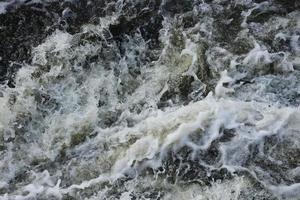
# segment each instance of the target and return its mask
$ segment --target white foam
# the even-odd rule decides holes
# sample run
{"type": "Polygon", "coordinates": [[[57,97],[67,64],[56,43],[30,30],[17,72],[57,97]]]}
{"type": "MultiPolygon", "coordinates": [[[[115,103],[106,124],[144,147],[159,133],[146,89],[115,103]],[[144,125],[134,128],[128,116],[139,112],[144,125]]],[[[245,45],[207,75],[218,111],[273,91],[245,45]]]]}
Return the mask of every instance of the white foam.
{"type": "MultiPolygon", "coordinates": [[[[62,31],[56,31],[41,44],[33,50],[33,66],[26,66],[20,69],[16,77],[16,89],[3,88],[3,95],[0,99],[0,111],[6,115],[0,115],[0,134],[7,140],[17,137],[25,138],[27,142],[10,143],[1,155],[0,172],[0,187],[6,188],[11,180],[24,168],[32,165],[33,161],[40,160],[44,164],[55,162],[62,171],[56,169],[51,176],[47,170],[42,173],[32,173],[28,181],[11,193],[3,195],[0,199],[23,199],[43,197],[51,197],[61,199],[64,194],[76,195],[88,189],[94,190],[91,199],[101,199],[118,178],[130,175],[135,178],[123,184],[120,199],[130,199],[132,192],[136,192],[137,186],[146,185],[153,182],[153,186],[165,189],[167,199],[237,199],[243,188],[248,186],[247,180],[240,178],[222,182],[213,183],[212,187],[202,188],[196,186],[179,189],[164,181],[160,182],[159,177],[134,177],[145,168],[160,168],[171,151],[176,151],[185,146],[192,150],[192,155],[197,155],[198,150],[207,150],[216,139],[222,136],[224,130],[229,129],[235,132],[228,142],[220,142],[221,159],[214,164],[200,163],[212,170],[224,167],[233,172],[241,168],[249,154],[249,146],[254,143],[260,143],[266,135],[286,136],[290,132],[300,130],[300,112],[298,108],[252,101],[257,93],[250,94],[249,102],[241,101],[242,97],[235,93],[235,80],[248,74],[239,75],[236,71],[240,64],[247,68],[261,68],[273,62],[277,62],[279,68],[286,72],[292,72],[294,66],[300,63],[295,56],[298,52],[298,37],[285,32],[276,35],[275,39],[291,40],[294,54],[283,52],[272,53],[262,44],[252,38],[256,46],[246,55],[235,55],[223,47],[213,43],[214,19],[208,16],[200,20],[195,26],[180,33],[185,45],[182,50],[171,43],[170,39],[176,19],[164,17],[163,28],[160,32],[160,38],[163,48],[159,60],[142,65],[137,63],[138,55],[143,55],[142,59],[146,60],[148,48],[140,33],[127,37],[122,47],[126,50],[126,55],[120,55],[116,44],[107,39],[103,31],[107,31],[110,25],[115,23],[126,2],[119,0],[117,14],[100,19],[101,25],[85,25],[79,33],[72,35],[62,31]],[[212,92],[204,99],[184,105],[173,103],[162,111],[157,108],[157,104],[165,93],[172,87],[171,82],[184,75],[193,76],[196,81],[196,76],[199,52],[204,38],[212,46],[205,52],[211,75],[211,84],[215,86],[214,95],[212,92]],[[107,51],[111,52],[113,58],[106,57],[98,62],[91,63],[86,69],[83,65],[87,57],[103,55],[107,51]],[[107,112],[116,114],[115,120],[108,126],[103,126],[107,112]],[[83,133],[85,138],[74,146],[70,145],[73,136],[83,133]],[[50,107],[39,102],[38,98],[50,99],[54,105],[50,107]],[[134,77],[130,74],[130,68],[137,68],[140,74],[134,77]],[[21,114],[27,114],[29,119],[23,123],[17,116],[21,114]],[[13,132],[15,124],[18,129],[28,128],[24,131],[13,132]],[[97,37],[97,42],[89,41],[89,36],[97,37]],[[61,158],[62,150],[66,150],[67,158],[61,158]],[[14,94],[16,98],[15,103],[8,103],[14,94]],[[104,104],[98,107],[99,99],[103,100],[104,104]],[[62,163],[57,162],[57,158],[63,159],[62,163]],[[195,141],[194,136],[199,139],[195,141]]],[[[271,184],[267,175],[263,177],[256,176],[257,171],[250,172],[262,183],[275,191],[279,188],[278,195],[293,198],[298,195],[298,185],[284,186],[271,184]]],[[[263,4],[257,4],[244,14],[245,19],[243,23],[247,27],[247,17],[251,15],[254,9],[262,9],[263,4]]],[[[202,12],[211,15],[211,8],[205,4],[201,4],[202,12]]],[[[235,3],[249,7],[251,1],[244,0],[235,3]]],[[[257,87],[266,87],[266,82],[252,83],[257,87]]],[[[292,177],[300,170],[296,169],[290,172],[292,177]]],[[[264,169],[260,169],[263,174],[269,174],[264,169]]],[[[266,101],[268,97],[260,97],[266,101]]],[[[282,20],[283,28],[286,22],[282,20]]],[[[249,32],[245,31],[244,38],[249,32]]]]}
{"type": "Polygon", "coordinates": [[[3,14],[7,13],[6,12],[6,9],[9,4],[10,6],[10,2],[0,2],[0,15],[3,14]]]}
{"type": "Polygon", "coordinates": [[[229,87],[230,87],[230,84],[232,84],[234,80],[230,77],[228,75],[226,70],[222,72],[221,75],[220,79],[217,84],[215,89],[215,93],[216,97],[226,97],[224,96],[228,93],[233,93],[234,91],[234,89],[232,88],[225,87],[224,88],[224,84],[228,84],[229,87]]]}
{"type": "Polygon", "coordinates": [[[234,180],[221,182],[221,181],[214,182],[211,187],[200,187],[197,185],[193,185],[184,190],[185,189],[179,188],[174,188],[174,193],[167,194],[163,199],[168,200],[174,199],[175,200],[187,200],[191,199],[196,200],[207,200],[205,199],[214,200],[238,200],[240,195],[241,195],[243,189],[247,188],[250,185],[247,180],[246,180],[242,178],[235,178],[234,180]]]}
{"type": "Polygon", "coordinates": [[[256,42],[255,41],[255,46],[247,55],[244,59],[243,62],[243,64],[252,66],[257,65],[259,65],[263,66],[272,62],[271,55],[266,48],[263,47],[256,42]]]}

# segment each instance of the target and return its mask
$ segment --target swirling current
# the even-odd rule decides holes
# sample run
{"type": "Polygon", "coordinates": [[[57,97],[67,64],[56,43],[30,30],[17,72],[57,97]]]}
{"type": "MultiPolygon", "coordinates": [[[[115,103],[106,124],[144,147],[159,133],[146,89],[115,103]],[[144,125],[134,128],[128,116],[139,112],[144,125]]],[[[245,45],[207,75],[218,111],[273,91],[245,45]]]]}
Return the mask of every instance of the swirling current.
{"type": "Polygon", "coordinates": [[[294,0],[1,0],[0,5],[0,200],[99,200],[103,199],[140,200],[300,200],[300,1],[294,0]]]}

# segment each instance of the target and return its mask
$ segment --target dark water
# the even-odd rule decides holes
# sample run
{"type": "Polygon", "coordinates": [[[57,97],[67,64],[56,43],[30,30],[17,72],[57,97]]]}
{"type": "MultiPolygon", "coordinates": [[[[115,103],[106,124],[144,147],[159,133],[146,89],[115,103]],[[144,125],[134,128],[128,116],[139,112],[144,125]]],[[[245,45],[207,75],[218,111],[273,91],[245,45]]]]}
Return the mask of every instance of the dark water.
{"type": "Polygon", "coordinates": [[[36,199],[120,199],[124,200],[137,199],[254,200],[273,199],[300,200],[300,193],[300,3],[296,0],[272,0],[267,1],[241,0],[95,0],[88,1],[70,0],[61,1],[50,0],[14,0],[0,1],[0,200],[21,199],[31,200],[36,199]]]}

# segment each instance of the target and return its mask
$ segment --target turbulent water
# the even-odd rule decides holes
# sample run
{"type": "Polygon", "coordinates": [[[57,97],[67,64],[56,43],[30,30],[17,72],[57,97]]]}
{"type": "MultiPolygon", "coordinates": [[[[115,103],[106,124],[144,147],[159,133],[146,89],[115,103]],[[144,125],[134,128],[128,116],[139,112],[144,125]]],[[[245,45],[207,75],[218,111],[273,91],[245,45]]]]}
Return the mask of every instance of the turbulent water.
{"type": "Polygon", "coordinates": [[[63,1],[47,0],[11,0],[0,2],[0,194],[0,200],[85,199],[95,200],[105,199],[222,200],[300,200],[300,2],[296,0],[92,0],[67,0],[63,1]]]}

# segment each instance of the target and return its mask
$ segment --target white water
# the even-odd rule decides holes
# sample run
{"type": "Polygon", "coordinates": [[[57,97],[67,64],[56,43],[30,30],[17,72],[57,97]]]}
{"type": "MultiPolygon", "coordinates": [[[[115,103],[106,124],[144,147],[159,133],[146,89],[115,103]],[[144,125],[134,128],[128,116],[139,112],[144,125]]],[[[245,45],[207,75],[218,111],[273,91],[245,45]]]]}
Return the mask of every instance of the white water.
{"type": "MultiPolygon", "coordinates": [[[[300,27],[296,22],[300,13],[296,12],[284,18],[273,19],[284,24],[290,23],[284,32],[271,26],[273,22],[266,22],[265,26],[278,32],[274,38],[291,38],[292,52],[271,52],[253,36],[249,37],[253,47],[248,53],[237,55],[219,46],[214,40],[210,15],[192,27],[176,31],[172,28],[178,23],[177,18],[166,17],[163,22],[163,28],[160,32],[161,49],[156,53],[157,59],[140,65],[147,57],[150,51],[147,43],[138,31],[123,43],[126,55],[120,54],[115,42],[108,39],[104,33],[110,25],[116,23],[119,13],[101,19],[102,25],[83,25],[81,32],[73,35],[57,30],[41,44],[33,49],[33,61],[19,70],[16,77],[16,88],[1,86],[0,91],[3,95],[0,99],[0,142],[5,148],[0,154],[0,188],[5,192],[0,199],[62,199],[72,195],[75,199],[130,199],[134,196],[138,199],[233,199],[260,198],[299,199],[299,162],[292,163],[291,154],[298,152],[300,147],[300,109],[290,101],[294,93],[299,94],[299,73],[297,66],[299,55],[299,35],[291,34],[300,27]],[[178,92],[181,79],[186,76],[194,77],[194,91],[210,90],[204,98],[202,92],[187,103],[182,101],[179,94],[168,100],[167,106],[161,109],[157,106],[164,94],[169,90],[178,92]],[[225,168],[234,176],[227,180],[213,180],[210,185],[205,185],[203,178],[193,175],[197,182],[180,182],[182,171],[190,169],[199,172],[203,169],[193,169],[193,160],[205,168],[206,177],[215,170],[225,168]],[[212,75],[208,81],[198,77],[197,69],[203,68],[201,48],[204,40],[210,45],[205,54],[212,75]],[[202,153],[208,150],[218,140],[219,157],[211,160],[203,157],[202,153]],[[179,168],[172,160],[172,154],[180,156],[184,148],[188,149],[188,158],[182,158],[179,168]],[[173,174],[176,183],[168,182],[166,178],[173,165],[177,168],[173,174]],[[175,46],[172,36],[177,33],[183,41],[182,47],[175,46]],[[288,168],[289,171],[269,168],[262,160],[266,160],[274,164],[275,168],[288,168]],[[238,81],[249,76],[254,83],[244,85],[238,81]],[[272,81],[284,83],[275,86],[279,94],[272,92],[272,81]],[[267,74],[271,63],[274,64],[275,75],[267,74]],[[85,63],[87,58],[101,56],[95,62],[85,63]],[[228,129],[233,134],[229,139],[222,141],[221,137],[228,137],[228,129]],[[267,144],[266,139],[276,139],[276,144],[267,144]],[[139,71],[138,76],[131,73],[132,68],[139,71]],[[23,173],[24,178],[15,179],[23,173]],[[284,82],[290,80],[294,85],[284,82]],[[242,171],[246,175],[237,175],[242,171]],[[257,183],[261,184],[261,188],[257,187],[257,183]],[[93,41],[92,36],[98,39],[93,41]]],[[[255,9],[263,9],[260,4],[245,3],[250,9],[243,16],[242,29],[238,36],[242,38],[250,36],[247,19],[255,9]]],[[[209,9],[210,5],[202,5],[199,10],[205,12],[209,9]]]]}

